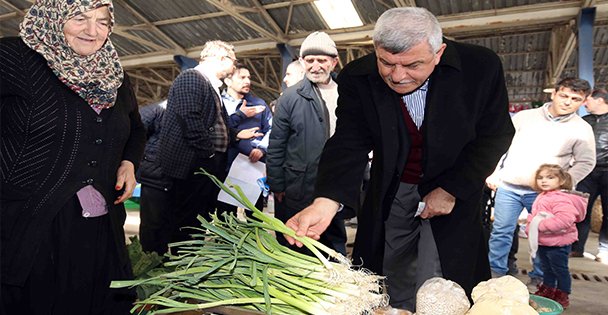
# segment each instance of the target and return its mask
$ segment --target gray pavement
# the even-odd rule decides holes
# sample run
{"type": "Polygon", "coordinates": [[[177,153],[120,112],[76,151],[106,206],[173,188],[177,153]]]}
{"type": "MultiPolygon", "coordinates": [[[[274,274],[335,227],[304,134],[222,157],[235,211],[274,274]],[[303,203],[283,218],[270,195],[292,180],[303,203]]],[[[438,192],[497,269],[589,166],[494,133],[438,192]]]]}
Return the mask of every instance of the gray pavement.
{"type": "MultiPolygon", "coordinates": [[[[572,292],[570,296],[570,307],[565,310],[563,314],[582,315],[599,315],[608,314],[608,265],[596,262],[593,255],[597,253],[598,239],[598,234],[591,232],[586,244],[586,257],[574,258],[569,259],[570,272],[573,278],[572,283],[572,292]]],[[[525,283],[528,281],[527,272],[531,270],[531,265],[529,259],[528,248],[529,248],[527,239],[520,238],[520,247],[517,256],[517,264],[520,270],[517,277],[525,283]]],[[[528,287],[533,293],[534,288],[528,287]]]]}

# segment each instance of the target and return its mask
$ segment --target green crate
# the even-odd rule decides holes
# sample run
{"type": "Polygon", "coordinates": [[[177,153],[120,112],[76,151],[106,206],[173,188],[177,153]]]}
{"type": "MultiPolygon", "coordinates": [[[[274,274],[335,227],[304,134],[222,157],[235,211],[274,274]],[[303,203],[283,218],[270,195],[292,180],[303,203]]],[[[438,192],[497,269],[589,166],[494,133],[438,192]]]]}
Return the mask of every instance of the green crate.
{"type": "Polygon", "coordinates": [[[539,312],[540,315],[556,315],[561,314],[563,313],[563,309],[562,305],[557,302],[545,297],[530,294],[530,299],[534,301],[538,306],[540,310],[540,308],[546,309],[549,311],[539,312]]]}
{"type": "Polygon", "coordinates": [[[140,204],[139,206],[138,197],[137,200],[134,200],[134,198],[132,198],[124,202],[124,205],[126,210],[139,210],[140,204]]]}

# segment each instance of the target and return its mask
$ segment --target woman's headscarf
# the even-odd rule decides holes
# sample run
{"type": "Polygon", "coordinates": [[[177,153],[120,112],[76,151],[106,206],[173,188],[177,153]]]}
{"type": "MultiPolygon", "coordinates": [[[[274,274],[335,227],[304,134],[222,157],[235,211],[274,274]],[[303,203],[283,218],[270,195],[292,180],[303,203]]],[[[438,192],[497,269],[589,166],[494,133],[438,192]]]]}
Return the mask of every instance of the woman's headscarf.
{"type": "Polygon", "coordinates": [[[113,106],[116,100],[117,90],[121,86],[124,75],[117,53],[109,38],[114,22],[113,6],[111,0],[37,0],[29,10],[20,26],[20,35],[23,41],[31,48],[43,56],[57,77],[80,96],[87,101],[90,106],[98,111],[113,106]],[[63,31],[64,24],[70,19],[80,14],[96,9],[102,6],[108,6],[110,21],[108,38],[103,46],[96,52],[88,56],[81,56],[70,48],[65,38],[63,31]]]}

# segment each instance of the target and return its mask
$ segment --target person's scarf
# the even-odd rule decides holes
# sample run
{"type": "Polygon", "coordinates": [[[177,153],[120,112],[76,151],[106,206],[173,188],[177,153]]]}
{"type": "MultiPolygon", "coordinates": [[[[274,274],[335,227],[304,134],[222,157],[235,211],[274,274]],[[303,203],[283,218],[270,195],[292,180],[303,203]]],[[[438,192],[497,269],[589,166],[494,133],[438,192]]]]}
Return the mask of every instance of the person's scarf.
{"type": "Polygon", "coordinates": [[[98,112],[103,109],[112,107],[115,103],[118,88],[122,85],[124,74],[116,51],[109,38],[114,22],[113,6],[111,0],[37,0],[27,12],[20,26],[20,36],[26,45],[40,54],[47,60],[48,65],[59,79],[82,98],[86,100],[89,105],[98,112]],[[80,14],[96,9],[102,6],[108,6],[110,21],[108,38],[103,46],[96,52],[88,56],[82,56],[73,51],[69,46],[65,38],[63,31],[64,24],[70,19],[80,14]]]}

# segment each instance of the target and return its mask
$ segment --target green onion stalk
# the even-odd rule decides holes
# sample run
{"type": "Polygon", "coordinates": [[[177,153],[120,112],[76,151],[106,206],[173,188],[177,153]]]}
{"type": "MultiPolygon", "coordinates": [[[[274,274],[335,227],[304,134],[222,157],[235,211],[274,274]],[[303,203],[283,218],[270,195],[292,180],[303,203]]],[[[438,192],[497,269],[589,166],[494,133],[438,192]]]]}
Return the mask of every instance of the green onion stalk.
{"type": "Polygon", "coordinates": [[[117,288],[145,286],[150,294],[136,302],[130,313],[143,314],[143,309],[152,308],[146,314],[168,314],[184,311],[202,310],[214,307],[231,305],[268,314],[284,314],[293,315],[302,314],[337,315],[368,314],[387,305],[388,299],[381,286],[383,278],[364,269],[354,269],[347,258],[330,248],[311,238],[298,236],[278,219],[266,215],[252,204],[237,185],[226,186],[214,176],[201,169],[199,173],[207,176],[224,191],[253,212],[252,217],[241,220],[231,213],[224,213],[221,219],[214,213],[210,222],[199,216],[200,227],[190,227],[193,232],[190,240],[169,244],[173,250],[166,254],[167,260],[160,270],[152,270],[149,278],[111,282],[111,288],[117,288]],[[311,256],[299,253],[278,243],[270,231],[285,234],[299,241],[315,255],[311,256]]]}

